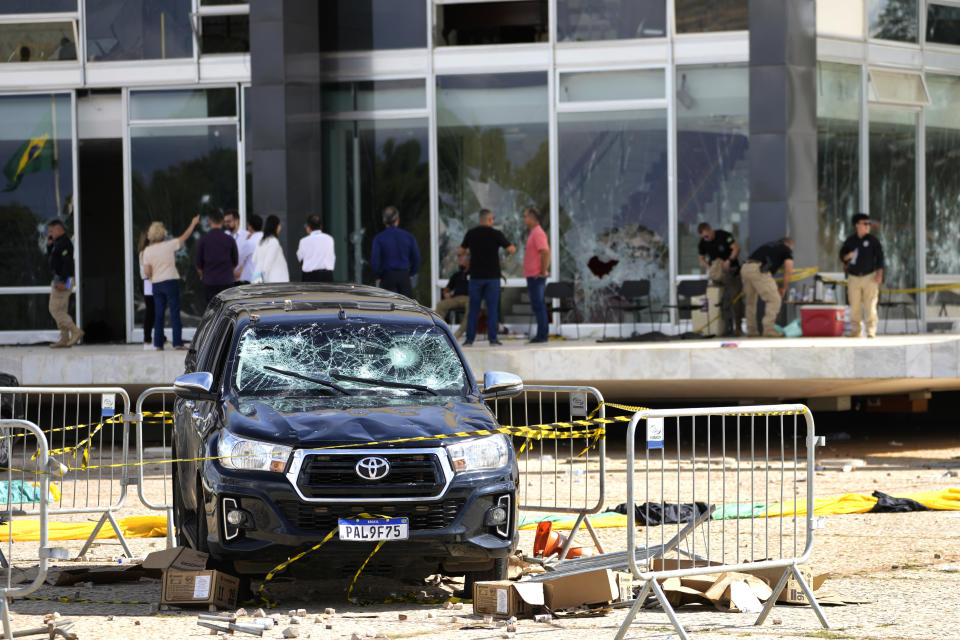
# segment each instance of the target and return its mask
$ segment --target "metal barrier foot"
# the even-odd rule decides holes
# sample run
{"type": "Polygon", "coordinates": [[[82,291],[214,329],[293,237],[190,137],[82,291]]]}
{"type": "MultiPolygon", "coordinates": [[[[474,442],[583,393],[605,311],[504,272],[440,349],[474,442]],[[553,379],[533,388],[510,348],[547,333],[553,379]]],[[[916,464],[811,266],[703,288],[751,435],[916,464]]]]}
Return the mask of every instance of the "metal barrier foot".
{"type": "Polygon", "coordinates": [[[2,617],[2,623],[4,638],[12,638],[13,636],[10,617],[9,600],[6,596],[0,598],[0,617],[2,617]]]}
{"type": "Polygon", "coordinates": [[[684,628],[677,617],[673,608],[658,581],[654,578],[650,583],[653,590],[663,609],[669,618],[681,640],[689,640],[684,628]]]}
{"type": "Polygon", "coordinates": [[[96,526],[84,544],[77,558],[83,558],[86,554],[101,529],[106,522],[109,522],[116,534],[117,538],[127,557],[134,557],[132,552],[112,512],[108,511],[103,513],[96,526]]]}
{"type": "Polygon", "coordinates": [[[627,633],[636,615],[646,599],[651,589],[651,581],[647,580],[645,584],[620,627],[615,637],[615,640],[623,640],[627,633]]]}
{"type": "Polygon", "coordinates": [[[786,585],[788,578],[792,574],[799,584],[820,621],[824,629],[830,628],[821,607],[815,597],[812,590],[806,582],[796,565],[791,565],[783,574],[773,590],[764,607],[754,624],[758,626],[763,624],[775,605],[779,597],[786,585]]]}

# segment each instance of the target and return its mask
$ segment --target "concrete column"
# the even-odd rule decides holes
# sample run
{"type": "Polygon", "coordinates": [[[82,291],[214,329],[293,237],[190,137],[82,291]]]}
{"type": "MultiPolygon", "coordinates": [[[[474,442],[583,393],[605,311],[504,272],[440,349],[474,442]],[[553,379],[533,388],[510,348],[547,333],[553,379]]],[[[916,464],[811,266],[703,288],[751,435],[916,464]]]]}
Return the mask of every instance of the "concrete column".
{"type": "Polygon", "coordinates": [[[750,237],[751,251],[764,243],[789,234],[795,241],[794,252],[797,266],[815,266],[817,258],[817,169],[815,0],[749,0],[750,40],[750,146],[751,172],[750,237]]]}
{"type": "Polygon", "coordinates": [[[295,254],[298,241],[304,234],[303,226],[306,215],[321,212],[320,160],[321,150],[319,62],[319,3],[299,0],[259,0],[250,6],[251,84],[249,101],[253,172],[253,196],[252,211],[265,219],[270,214],[278,215],[282,223],[280,238],[287,258],[292,280],[299,280],[300,273],[295,254]]]}

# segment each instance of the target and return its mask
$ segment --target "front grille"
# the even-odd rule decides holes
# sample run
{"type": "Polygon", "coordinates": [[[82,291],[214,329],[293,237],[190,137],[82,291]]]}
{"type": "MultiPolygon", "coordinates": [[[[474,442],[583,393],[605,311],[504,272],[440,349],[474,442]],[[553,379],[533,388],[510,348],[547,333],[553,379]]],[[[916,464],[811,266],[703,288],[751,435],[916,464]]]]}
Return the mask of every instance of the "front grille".
{"type": "Polygon", "coordinates": [[[375,516],[398,517],[408,517],[411,531],[420,530],[435,530],[447,527],[455,520],[465,503],[465,498],[456,498],[437,502],[413,505],[383,504],[370,504],[354,505],[338,503],[320,506],[293,500],[278,501],[277,505],[285,518],[297,529],[325,533],[337,527],[339,518],[357,518],[362,512],[375,516]]]}
{"type": "Polygon", "coordinates": [[[390,465],[390,472],[381,480],[368,480],[360,477],[355,471],[356,463],[370,454],[319,454],[307,455],[303,461],[297,481],[298,487],[306,498],[359,497],[427,497],[439,495],[445,486],[445,478],[436,453],[423,453],[385,454],[376,456],[386,459],[390,465]]]}

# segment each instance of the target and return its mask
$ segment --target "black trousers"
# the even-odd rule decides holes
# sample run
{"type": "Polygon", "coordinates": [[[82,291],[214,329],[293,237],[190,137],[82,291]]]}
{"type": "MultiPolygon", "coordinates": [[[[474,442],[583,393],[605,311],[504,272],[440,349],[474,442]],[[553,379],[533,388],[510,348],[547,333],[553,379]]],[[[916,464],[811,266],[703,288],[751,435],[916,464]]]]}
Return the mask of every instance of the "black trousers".
{"type": "Polygon", "coordinates": [[[333,282],[333,271],[322,269],[320,270],[302,272],[302,282],[333,282]]]}
{"type": "Polygon", "coordinates": [[[153,295],[144,295],[145,307],[145,312],[143,324],[144,338],[143,342],[147,344],[152,344],[153,338],[154,319],[155,313],[155,305],[153,295]]]}
{"type": "Polygon", "coordinates": [[[385,272],[381,281],[381,288],[399,293],[400,294],[412,298],[413,296],[409,272],[406,270],[389,270],[385,272]]]}

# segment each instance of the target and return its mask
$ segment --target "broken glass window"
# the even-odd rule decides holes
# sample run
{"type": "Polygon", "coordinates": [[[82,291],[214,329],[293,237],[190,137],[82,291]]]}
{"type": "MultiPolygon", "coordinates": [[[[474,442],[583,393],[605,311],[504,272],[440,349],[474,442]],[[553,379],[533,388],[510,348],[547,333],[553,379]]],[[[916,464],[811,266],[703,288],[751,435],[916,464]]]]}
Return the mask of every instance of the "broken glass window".
{"type": "Polygon", "coordinates": [[[436,326],[398,323],[375,323],[363,324],[347,321],[319,321],[303,324],[276,324],[260,323],[246,327],[238,342],[234,386],[238,395],[263,395],[336,394],[336,390],[296,376],[328,380],[357,396],[367,394],[402,396],[425,393],[416,386],[426,387],[440,395],[461,395],[466,393],[467,377],[461,360],[444,332],[436,326]],[[397,388],[397,384],[410,384],[411,388],[397,388]],[[374,381],[384,381],[388,386],[377,385],[374,381]],[[343,378],[355,378],[369,381],[347,380],[343,378]]]}

